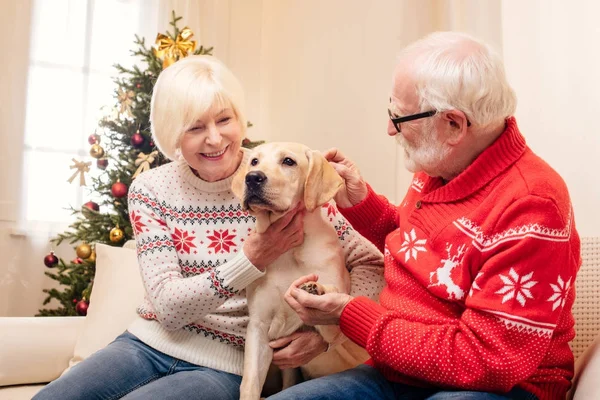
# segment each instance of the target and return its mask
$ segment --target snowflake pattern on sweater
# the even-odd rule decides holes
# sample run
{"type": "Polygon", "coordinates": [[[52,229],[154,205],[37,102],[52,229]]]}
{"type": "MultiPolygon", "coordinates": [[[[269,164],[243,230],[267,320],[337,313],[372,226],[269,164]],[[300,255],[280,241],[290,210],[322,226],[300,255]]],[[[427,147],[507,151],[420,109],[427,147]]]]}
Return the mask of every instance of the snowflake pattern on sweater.
{"type": "MultiPolygon", "coordinates": [[[[240,354],[214,344],[218,343],[237,350],[243,349],[246,328],[248,321],[245,287],[264,274],[251,264],[243,252],[244,241],[254,229],[254,218],[241,209],[239,201],[229,189],[232,178],[212,183],[197,178],[182,160],[142,173],[131,186],[128,194],[130,217],[134,230],[141,275],[146,291],[145,301],[137,308],[138,315],[154,325],[136,323],[133,333],[159,350],[190,362],[240,374],[243,367],[240,354]],[[177,342],[173,342],[170,332],[177,332],[177,342]],[[200,337],[208,340],[198,342],[200,337]]],[[[383,285],[383,257],[375,247],[351,228],[332,202],[321,209],[323,217],[336,227],[351,275],[353,293],[376,299],[383,285]]]]}
{"type": "Polygon", "coordinates": [[[400,207],[395,207],[370,189],[367,199],[353,208],[341,210],[355,228],[384,251],[386,285],[380,297],[380,305],[360,298],[351,301],[342,314],[341,327],[347,336],[366,347],[372,357],[371,363],[391,380],[428,386],[504,393],[517,386],[534,394],[540,399],[564,398],[573,374],[573,356],[568,343],[574,336],[571,308],[574,300],[572,285],[580,264],[579,238],[573,224],[573,214],[567,188],[559,176],[527,147],[514,119],[509,118],[505,132],[461,174],[448,183],[421,173],[416,175],[400,207]]]}

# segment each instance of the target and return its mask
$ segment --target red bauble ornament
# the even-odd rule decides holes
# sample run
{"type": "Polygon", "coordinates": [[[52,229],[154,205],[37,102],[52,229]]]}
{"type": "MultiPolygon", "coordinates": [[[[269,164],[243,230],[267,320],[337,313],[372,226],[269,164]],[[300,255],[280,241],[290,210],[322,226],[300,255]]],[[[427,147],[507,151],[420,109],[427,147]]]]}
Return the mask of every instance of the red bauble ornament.
{"type": "Polygon", "coordinates": [[[112,185],[111,190],[112,195],[117,198],[121,198],[126,196],[127,194],[128,189],[126,185],[121,182],[117,182],[112,185]]]}
{"type": "Polygon", "coordinates": [[[141,147],[144,143],[144,137],[138,132],[136,132],[131,138],[130,142],[133,147],[137,148],[141,147]]]}
{"type": "Polygon", "coordinates": [[[97,167],[103,170],[104,170],[107,168],[108,164],[108,159],[104,158],[97,160],[97,167]]]}
{"type": "Polygon", "coordinates": [[[74,264],[83,264],[83,260],[81,258],[77,257],[71,261],[74,264]]]}
{"type": "Polygon", "coordinates": [[[56,267],[59,261],[57,257],[54,254],[54,252],[51,252],[51,253],[44,257],[44,263],[46,267],[51,268],[56,267]]]}
{"type": "Polygon", "coordinates": [[[86,202],[83,206],[88,208],[89,209],[97,212],[98,210],[99,212],[99,205],[96,203],[92,201],[88,201],[90,202],[86,202]]]}
{"type": "Polygon", "coordinates": [[[75,305],[78,301],[77,299],[73,299],[72,301],[75,305]]]}
{"type": "Polygon", "coordinates": [[[149,143],[150,147],[153,148],[154,148],[155,145],[153,141],[151,140],[149,143]]]}
{"type": "Polygon", "coordinates": [[[95,134],[93,134],[88,137],[88,142],[90,145],[97,144],[100,142],[100,138],[99,135],[95,134]]]}
{"type": "Polygon", "coordinates": [[[136,83],[136,88],[139,88],[137,89],[141,88],[142,85],[138,83],[137,85],[136,83]]]}
{"type": "Polygon", "coordinates": [[[88,301],[82,300],[78,302],[77,303],[75,308],[78,315],[82,316],[86,316],[89,305],[88,301]]]}

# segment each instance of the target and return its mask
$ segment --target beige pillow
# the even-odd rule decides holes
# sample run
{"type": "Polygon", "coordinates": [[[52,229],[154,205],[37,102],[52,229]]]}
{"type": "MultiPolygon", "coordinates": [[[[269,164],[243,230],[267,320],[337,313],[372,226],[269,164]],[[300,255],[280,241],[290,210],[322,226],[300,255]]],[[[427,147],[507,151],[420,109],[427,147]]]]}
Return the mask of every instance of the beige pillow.
{"type": "Polygon", "coordinates": [[[144,290],[139,271],[134,241],[130,241],[123,247],[114,247],[101,244],[96,244],[96,270],[93,288],[90,298],[90,304],[83,328],[76,342],[73,358],[69,361],[69,368],[76,364],[107,345],[123,332],[137,316],[136,309],[143,301],[144,290]]]}
{"type": "Polygon", "coordinates": [[[600,375],[600,336],[598,336],[592,345],[589,346],[585,353],[578,358],[575,365],[576,373],[574,381],[574,400],[600,399],[600,383],[598,382],[600,375]]]}

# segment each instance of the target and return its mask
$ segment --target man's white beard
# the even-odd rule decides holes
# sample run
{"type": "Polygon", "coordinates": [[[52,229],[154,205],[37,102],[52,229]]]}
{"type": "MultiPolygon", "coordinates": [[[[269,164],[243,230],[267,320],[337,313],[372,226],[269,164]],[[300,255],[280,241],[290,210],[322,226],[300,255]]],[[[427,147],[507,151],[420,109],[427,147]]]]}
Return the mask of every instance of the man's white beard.
{"type": "Polygon", "coordinates": [[[399,133],[395,135],[395,140],[404,149],[404,163],[407,170],[413,173],[420,172],[424,172],[431,176],[439,176],[444,172],[442,166],[447,159],[450,149],[444,146],[444,144],[437,141],[435,137],[435,133],[433,129],[427,129],[420,133],[419,140],[415,143],[410,143],[399,133]]]}

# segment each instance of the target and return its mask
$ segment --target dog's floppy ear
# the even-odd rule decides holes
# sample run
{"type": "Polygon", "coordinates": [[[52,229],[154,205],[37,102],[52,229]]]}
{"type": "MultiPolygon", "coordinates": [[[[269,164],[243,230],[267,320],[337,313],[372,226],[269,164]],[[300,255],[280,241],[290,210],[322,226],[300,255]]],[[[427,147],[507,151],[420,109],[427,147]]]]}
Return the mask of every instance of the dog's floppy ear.
{"type": "Polygon", "coordinates": [[[304,192],[304,199],[305,205],[308,211],[312,211],[331,200],[337,192],[343,185],[343,180],[323,156],[320,152],[312,150],[307,150],[306,155],[309,162],[309,166],[305,183],[304,192]]]}
{"type": "Polygon", "coordinates": [[[233,178],[231,185],[231,189],[233,193],[240,201],[242,205],[242,209],[245,211],[248,209],[245,207],[244,197],[245,183],[245,179],[248,169],[248,165],[247,161],[242,161],[242,165],[238,169],[233,178]]]}

